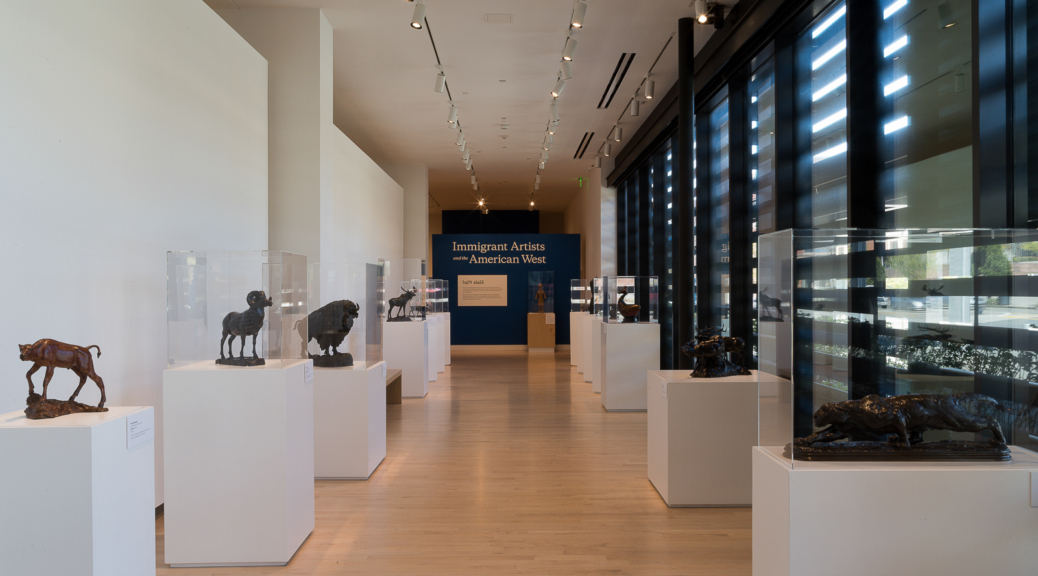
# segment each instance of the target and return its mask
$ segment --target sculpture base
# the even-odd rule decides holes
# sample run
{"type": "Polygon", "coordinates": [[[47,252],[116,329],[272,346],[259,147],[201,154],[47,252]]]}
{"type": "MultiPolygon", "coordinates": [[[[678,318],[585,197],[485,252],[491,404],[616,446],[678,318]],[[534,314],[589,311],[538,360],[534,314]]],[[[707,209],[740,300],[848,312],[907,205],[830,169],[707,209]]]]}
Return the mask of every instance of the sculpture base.
{"type": "Polygon", "coordinates": [[[788,458],[792,449],[793,460],[818,461],[959,461],[963,460],[984,461],[1011,461],[1010,449],[1004,444],[995,442],[954,441],[947,440],[936,442],[925,442],[908,446],[879,441],[835,442],[821,442],[808,445],[787,445],[783,455],[788,458]]]}
{"type": "Polygon", "coordinates": [[[326,355],[310,356],[315,367],[328,368],[353,367],[354,363],[352,353],[338,353],[331,355],[326,355]]]}
{"type": "Polygon", "coordinates": [[[743,367],[733,366],[722,367],[698,368],[690,374],[690,378],[721,378],[733,376],[743,376],[751,374],[749,370],[743,367]]]}
{"type": "Polygon", "coordinates": [[[411,319],[405,316],[399,316],[397,317],[392,317],[388,319],[387,318],[387,322],[409,322],[412,320],[411,319]]]}
{"type": "Polygon", "coordinates": [[[633,316],[631,317],[624,317],[622,318],[621,323],[638,323],[637,316],[633,316]]]}
{"type": "Polygon", "coordinates": [[[233,357],[231,358],[221,358],[214,361],[218,365],[222,365],[244,367],[260,366],[265,365],[265,360],[262,358],[248,357],[233,357]]]}
{"type": "Polygon", "coordinates": [[[769,316],[761,316],[758,318],[759,322],[784,322],[784,319],[780,318],[777,318],[769,316]]]}
{"type": "Polygon", "coordinates": [[[108,412],[107,408],[96,407],[87,405],[73,401],[65,401],[49,399],[44,400],[41,395],[32,392],[27,399],[27,406],[24,411],[27,418],[35,420],[54,418],[71,414],[91,412],[108,412]]]}

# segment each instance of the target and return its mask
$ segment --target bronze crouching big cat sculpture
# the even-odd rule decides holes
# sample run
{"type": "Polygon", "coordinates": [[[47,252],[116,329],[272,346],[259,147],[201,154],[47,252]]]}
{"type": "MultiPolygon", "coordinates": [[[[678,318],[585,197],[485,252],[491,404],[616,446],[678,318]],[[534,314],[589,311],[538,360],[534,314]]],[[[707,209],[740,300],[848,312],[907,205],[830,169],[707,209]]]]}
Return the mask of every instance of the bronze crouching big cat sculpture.
{"type": "Polygon", "coordinates": [[[265,364],[265,360],[258,357],[256,350],[256,339],[263,325],[265,317],[265,308],[273,305],[272,300],[266,296],[264,291],[250,291],[247,297],[247,302],[249,309],[243,312],[232,312],[226,315],[222,323],[223,330],[220,346],[220,358],[216,360],[216,364],[236,366],[257,366],[265,364]],[[244,358],[245,341],[247,336],[252,336],[252,358],[244,358]],[[234,358],[232,346],[235,337],[241,337],[241,347],[239,357],[234,358]],[[224,356],[224,343],[229,335],[230,339],[227,343],[228,358],[224,356]]]}
{"type": "Polygon", "coordinates": [[[682,352],[687,356],[695,358],[695,365],[690,377],[697,378],[712,378],[751,374],[745,366],[745,346],[743,340],[738,337],[724,337],[720,335],[722,328],[718,327],[699,329],[694,340],[687,343],[682,347],[682,352]],[[738,358],[738,364],[729,359],[728,354],[735,354],[738,358]]]}
{"type": "Polygon", "coordinates": [[[873,394],[860,399],[824,404],[813,416],[815,426],[824,428],[808,437],[795,439],[792,449],[794,459],[819,460],[1010,460],[1010,454],[1003,431],[995,415],[1008,411],[992,398],[981,394],[961,393],[957,394],[912,394],[884,398],[873,394]],[[923,433],[931,430],[976,433],[988,431],[993,435],[990,441],[960,440],[924,441],[923,433]]]}
{"type": "Polygon", "coordinates": [[[337,350],[350,332],[359,313],[359,306],[348,300],[337,300],[329,303],[309,314],[307,319],[298,321],[295,326],[303,340],[304,354],[312,358],[315,367],[333,368],[353,366],[353,358],[350,352],[341,353],[337,350]],[[307,343],[315,339],[324,353],[315,357],[306,353],[307,343]]]}
{"type": "Polygon", "coordinates": [[[84,412],[103,412],[108,410],[104,406],[106,399],[103,381],[94,370],[92,359],[89,349],[96,348],[98,357],[102,354],[97,344],[85,347],[63,343],[52,339],[42,339],[31,345],[19,345],[20,360],[34,363],[26,375],[29,386],[29,395],[27,401],[26,416],[30,419],[43,419],[84,412]],[[79,385],[67,401],[51,400],[47,398],[48,386],[56,368],[68,368],[81,378],[79,385]],[[75,402],[88,377],[93,380],[100,390],[101,396],[99,405],[95,407],[75,402]],[[42,395],[35,393],[32,375],[42,367],[47,367],[42,387],[42,395]]]}

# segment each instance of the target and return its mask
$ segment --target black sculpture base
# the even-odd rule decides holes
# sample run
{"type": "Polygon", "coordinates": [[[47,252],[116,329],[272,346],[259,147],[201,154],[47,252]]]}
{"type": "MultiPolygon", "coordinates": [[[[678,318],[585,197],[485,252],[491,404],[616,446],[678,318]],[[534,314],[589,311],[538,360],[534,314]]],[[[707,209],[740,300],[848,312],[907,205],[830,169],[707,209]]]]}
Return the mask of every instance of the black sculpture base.
{"type": "Polygon", "coordinates": [[[691,378],[718,378],[743,375],[750,375],[751,373],[748,369],[728,363],[728,366],[712,367],[697,367],[690,375],[691,378]]]}
{"type": "Polygon", "coordinates": [[[246,367],[260,366],[265,365],[265,360],[262,358],[248,357],[233,357],[231,358],[224,358],[216,359],[215,363],[219,365],[246,367]]]}
{"type": "Polygon", "coordinates": [[[637,317],[635,316],[631,316],[633,317],[623,317],[620,323],[637,323],[638,321],[637,317]]]}
{"type": "Polygon", "coordinates": [[[330,368],[351,367],[354,363],[353,357],[351,353],[338,353],[331,355],[324,355],[310,356],[315,367],[330,368]]]}
{"type": "MultiPolygon", "coordinates": [[[[1011,461],[1011,454],[1007,445],[993,441],[984,442],[947,440],[935,442],[925,442],[907,446],[883,441],[819,442],[810,445],[797,442],[792,447],[793,460],[818,461],[958,461],[962,460],[983,461],[1011,461]]],[[[784,453],[784,457],[790,457],[791,445],[786,445],[784,453]]]]}
{"type": "Polygon", "coordinates": [[[392,317],[387,320],[387,322],[409,322],[412,320],[411,319],[405,316],[400,316],[402,317],[392,317]]]}
{"type": "Polygon", "coordinates": [[[783,322],[785,321],[781,318],[777,318],[769,316],[763,316],[759,317],[759,322],[783,322]]]}
{"type": "Polygon", "coordinates": [[[83,404],[75,401],[68,401],[49,399],[44,400],[40,394],[32,393],[27,397],[27,406],[24,411],[27,418],[36,420],[54,418],[61,416],[72,414],[90,412],[106,412],[109,408],[101,408],[83,404]]]}

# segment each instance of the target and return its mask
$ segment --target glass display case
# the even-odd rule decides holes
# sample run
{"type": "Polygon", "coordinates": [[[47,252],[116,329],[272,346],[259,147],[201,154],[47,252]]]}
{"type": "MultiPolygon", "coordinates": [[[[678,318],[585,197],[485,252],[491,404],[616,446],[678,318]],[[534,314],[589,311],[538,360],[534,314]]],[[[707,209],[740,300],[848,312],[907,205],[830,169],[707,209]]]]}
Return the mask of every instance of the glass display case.
{"type": "Polygon", "coordinates": [[[446,295],[446,281],[438,279],[429,279],[427,282],[427,300],[428,312],[434,314],[441,314],[447,312],[446,295]]]}
{"type": "Polygon", "coordinates": [[[788,230],[759,236],[759,443],[794,461],[851,459],[864,460],[995,460],[1008,458],[1008,450],[997,450],[1000,434],[1007,443],[1034,451],[1038,443],[1038,231],[1026,230],[932,229],[927,230],[788,230]]]}
{"type": "Polygon", "coordinates": [[[609,323],[659,323],[659,282],[657,276],[609,276],[602,279],[603,321],[609,323]]]}
{"type": "Polygon", "coordinates": [[[602,318],[603,316],[603,278],[599,277],[591,280],[589,294],[590,292],[590,299],[589,314],[602,318]]]}
{"type": "Polygon", "coordinates": [[[427,283],[428,279],[426,261],[419,258],[383,259],[386,291],[385,298],[386,320],[394,321],[420,320],[425,318],[427,307],[427,283]]]}
{"type": "Polygon", "coordinates": [[[571,290],[570,294],[571,312],[587,312],[590,301],[590,293],[589,282],[585,279],[571,279],[571,290]]]}
{"type": "Polygon", "coordinates": [[[554,273],[551,271],[532,271],[528,273],[528,313],[554,313],[554,273]]]}
{"type": "Polygon", "coordinates": [[[345,367],[360,364],[372,364],[382,360],[382,336],[384,279],[382,266],[378,264],[359,264],[318,262],[308,265],[308,295],[309,325],[300,324],[298,328],[306,344],[308,353],[318,367],[345,367]],[[336,353],[340,356],[350,355],[334,361],[336,353]]]}
{"type": "Polygon", "coordinates": [[[443,285],[442,300],[442,308],[444,313],[450,313],[449,299],[450,301],[450,284],[449,280],[442,280],[443,285]]]}
{"type": "Polygon", "coordinates": [[[296,326],[307,322],[307,265],[305,256],[279,251],[242,251],[238,252],[167,252],[167,365],[171,370],[195,364],[215,365],[223,357],[221,364],[237,367],[257,366],[280,367],[281,363],[306,359],[306,348],[296,326]]]}

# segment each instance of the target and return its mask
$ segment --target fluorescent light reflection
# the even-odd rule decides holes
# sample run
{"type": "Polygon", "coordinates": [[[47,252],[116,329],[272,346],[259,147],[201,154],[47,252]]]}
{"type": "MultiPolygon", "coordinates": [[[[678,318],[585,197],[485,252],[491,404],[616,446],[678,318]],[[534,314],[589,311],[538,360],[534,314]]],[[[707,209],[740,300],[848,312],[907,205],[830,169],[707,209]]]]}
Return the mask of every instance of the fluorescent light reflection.
{"type": "Polygon", "coordinates": [[[902,129],[906,127],[910,124],[910,120],[908,116],[903,116],[884,125],[884,134],[888,135],[894,132],[902,129]]]}
{"type": "Polygon", "coordinates": [[[812,33],[812,38],[816,38],[846,14],[846,5],[842,6],[831,16],[814,29],[812,33]]]}
{"type": "Polygon", "coordinates": [[[817,163],[833,157],[846,152],[848,148],[847,143],[845,142],[814,155],[813,162],[817,163]]]}
{"type": "Polygon", "coordinates": [[[812,133],[817,132],[847,117],[847,109],[844,108],[839,111],[813,125],[812,133]]]}
{"type": "Polygon", "coordinates": [[[838,78],[820,89],[819,91],[812,94],[812,103],[819,100],[833,91],[846,83],[848,75],[844,74],[838,78]]]}
{"type": "Polygon", "coordinates": [[[883,11],[883,19],[887,19],[899,10],[907,5],[907,0],[897,0],[883,11]]]}
{"type": "Polygon", "coordinates": [[[909,36],[905,35],[903,36],[884,48],[884,57],[889,56],[907,45],[909,41],[908,37],[909,36]]]}
{"type": "Polygon", "coordinates": [[[758,152],[758,146],[756,145],[751,145],[751,154],[756,155],[758,152]]]}
{"type": "MultiPolygon", "coordinates": [[[[839,43],[812,63],[812,70],[816,70],[840,53],[846,49],[846,40],[841,40],[839,43]]],[[[907,44],[907,36],[906,39],[907,44]]]]}
{"type": "Polygon", "coordinates": [[[893,93],[906,87],[909,85],[909,78],[907,75],[899,78],[888,84],[884,88],[884,95],[888,96],[893,93]]]}

